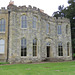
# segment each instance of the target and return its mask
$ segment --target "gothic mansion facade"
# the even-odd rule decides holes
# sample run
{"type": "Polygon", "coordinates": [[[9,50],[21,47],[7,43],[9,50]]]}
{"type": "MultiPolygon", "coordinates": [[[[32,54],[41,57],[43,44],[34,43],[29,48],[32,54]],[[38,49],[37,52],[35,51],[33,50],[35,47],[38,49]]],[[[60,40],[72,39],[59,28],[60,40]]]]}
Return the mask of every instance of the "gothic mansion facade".
{"type": "Polygon", "coordinates": [[[72,53],[71,42],[71,38],[70,21],[68,19],[64,18],[60,18],[56,19],[55,17],[51,17],[44,13],[42,10],[38,9],[35,7],[32,8],[31,6],[28,7],[24,6],[20,6],[18,7],[12,4],[9,4],[6,10],[3,6],[0,10],[0,61],[7,61],[11,63],[22,62],[33,62],[45,60],[46,58],[53,59],[53,60],[56,59],[68,60],[72,60],[72,53]]]}

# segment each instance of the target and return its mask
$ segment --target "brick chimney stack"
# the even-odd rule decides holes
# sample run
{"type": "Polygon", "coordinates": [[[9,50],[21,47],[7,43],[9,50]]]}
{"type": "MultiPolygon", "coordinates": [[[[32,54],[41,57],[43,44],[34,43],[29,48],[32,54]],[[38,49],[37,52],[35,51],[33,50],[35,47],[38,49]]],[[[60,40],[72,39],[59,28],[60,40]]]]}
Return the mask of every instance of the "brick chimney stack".
{"type": "Polygon", "coordinates": [[[9,5],[14,5],[14,1],[10,0],[9,5]]]}
{"type": "Polygon", "coordinates": [[[44,13],[44,10],[40,9],[40,11],[44,13]]]}

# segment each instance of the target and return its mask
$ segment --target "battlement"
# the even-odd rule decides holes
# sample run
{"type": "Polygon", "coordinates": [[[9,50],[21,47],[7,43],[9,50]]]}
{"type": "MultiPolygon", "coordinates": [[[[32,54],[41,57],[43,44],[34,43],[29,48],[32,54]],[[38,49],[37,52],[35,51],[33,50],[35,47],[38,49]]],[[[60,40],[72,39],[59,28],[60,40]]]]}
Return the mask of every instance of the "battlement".
{"type": "Polygon", "coordinates": [[[1,7],[0,12],[0,13],[3,12],[1,13],[8,12],[10,9],[11,13],[12,11],[17,12],[30,12],[35,14],[39,14],[41,18],[46,20],[49,21],[55,21],[62,22],[60,21],[65,22],[69,22],[70,20],[66,18],[62,17],[58,17],[58,20],[56,17],[52,17],[45,13],[44,14],[44,10],[38,8],[33,6],[33,8],[30,4],[28,7],[24,5],[25,6],[18,6],[14,5],[11,1],[7,7],[7,9],[4,8],[6,7],[1,7]]]}
{"type": "Polygon", "coordinates": [[[38,8],[33,6],[33,8],[30,4],[27,8],[24,4],[24,6],[19,6],[17,7],[16,5],[10,4],[7,6],[7,10],[8,9],[12,11],[19,12],[35,12],[33,13],[41,15],[42,19],[51,20],[60,20],[58,21],[62,20],[66,21],[64,20],[69,21],[69,19],[62,17],[63,18],[59,17],[58,18],[58,19],[54,17],[49,16],[48,14],[44,13],[44,10],[38,8]]]}
{"type": "Polygon", "coordinates": [[[8,11],[5,7],[1,7],[0,11],[0,15],[1,13],[4,14],[8,13],[8,11]]]}

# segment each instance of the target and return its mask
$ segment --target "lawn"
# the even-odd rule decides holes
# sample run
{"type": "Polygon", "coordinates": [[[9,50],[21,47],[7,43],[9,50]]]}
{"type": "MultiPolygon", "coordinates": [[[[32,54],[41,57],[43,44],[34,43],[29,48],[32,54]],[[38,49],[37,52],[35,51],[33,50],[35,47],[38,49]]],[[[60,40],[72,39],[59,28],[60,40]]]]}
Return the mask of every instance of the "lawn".
{"type": "Polygon", "coordinates": [[[20,64],[6,65],[0,65],[0,75],[75,75],[75,61],[72,61],[68,62],[57,62],[51,63],[53,62],[47,63],[33,64],[20,64]]]}

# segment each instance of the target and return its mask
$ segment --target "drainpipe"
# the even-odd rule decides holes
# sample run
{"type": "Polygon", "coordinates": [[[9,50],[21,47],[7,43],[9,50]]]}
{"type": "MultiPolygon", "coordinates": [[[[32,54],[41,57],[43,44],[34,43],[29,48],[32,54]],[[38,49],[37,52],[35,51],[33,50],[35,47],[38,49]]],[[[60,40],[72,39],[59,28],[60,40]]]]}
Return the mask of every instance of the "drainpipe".
{"type": "Polygon", "coordinates": [[[9,33],[10,29],[9,31],[10,27],[9,29],[10,25],[10,9],[8,9],[8,36],[7,47],[7,58],[6,62],[8,62],[9,56],[9,33]]]}

